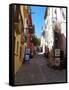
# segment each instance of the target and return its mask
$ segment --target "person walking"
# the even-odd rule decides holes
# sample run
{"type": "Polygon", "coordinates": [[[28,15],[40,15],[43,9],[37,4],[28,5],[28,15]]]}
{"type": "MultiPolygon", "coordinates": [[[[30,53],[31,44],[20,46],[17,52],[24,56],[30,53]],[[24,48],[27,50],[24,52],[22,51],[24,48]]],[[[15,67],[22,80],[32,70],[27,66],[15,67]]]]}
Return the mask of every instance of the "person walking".
{"type": "Polygon", "coordinates": [[[29,63],[30,59],[30,48],[26,48],[25,51],[25,63],[29,63]]]}

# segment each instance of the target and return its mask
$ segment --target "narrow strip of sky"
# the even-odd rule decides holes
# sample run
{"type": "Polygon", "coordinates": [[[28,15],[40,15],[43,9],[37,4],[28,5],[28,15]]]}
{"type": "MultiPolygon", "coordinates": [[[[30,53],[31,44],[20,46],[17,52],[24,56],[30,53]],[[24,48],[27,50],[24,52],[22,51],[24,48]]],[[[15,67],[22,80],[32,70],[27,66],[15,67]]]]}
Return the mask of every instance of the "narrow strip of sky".
{"type": "Polygon", "coordinates": [[[36,6],[31,6],[32,17],[32,21],[35,26],[35,35],[39,38],[40,38],[42,30],[42,27],[44,23],[44,19],[45,11],[46,7],[36,6]]]}

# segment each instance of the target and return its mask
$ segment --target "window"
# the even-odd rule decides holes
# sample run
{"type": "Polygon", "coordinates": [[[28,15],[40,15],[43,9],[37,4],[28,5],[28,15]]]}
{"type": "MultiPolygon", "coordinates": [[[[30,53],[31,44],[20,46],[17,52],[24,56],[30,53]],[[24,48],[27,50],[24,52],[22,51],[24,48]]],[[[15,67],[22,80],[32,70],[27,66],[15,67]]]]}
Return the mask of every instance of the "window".
{"type": "Polygon", "coordinates": [[[20,59],[21,57],[22,48],[20,46],[20,59]]]}
{"type": "Polygon", "coordinates": [[[19,42],[17,40],[17,54],[18,52],[19,42]]]}
{"type": "Polygon", "coordinates": [[[15,22],[17,22],[18,24],[19,20],[19,13],[20,9],[19,5],[16,5],[14,9],[16,10],[14,10],[15,16],[15,22]]]}
{"type": "Polygon", "coordinates": [[[48,42],[48,31],[46,31],[45,34],[45,41],[48,42]]]}
{"type": "Polygon", "coordinates": [[[13,49],[15,53],[15,45],[16,37],[14,35],[14,41],[13,39],[14,46],[13,49]]]}

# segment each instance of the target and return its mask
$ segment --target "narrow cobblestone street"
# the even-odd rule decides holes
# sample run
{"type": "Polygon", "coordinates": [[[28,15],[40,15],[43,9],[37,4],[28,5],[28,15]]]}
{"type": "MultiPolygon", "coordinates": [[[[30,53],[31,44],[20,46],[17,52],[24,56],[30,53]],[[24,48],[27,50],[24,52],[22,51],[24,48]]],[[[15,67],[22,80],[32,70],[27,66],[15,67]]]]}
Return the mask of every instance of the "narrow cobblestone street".
{"type": "Polygon", "coordinates": [[[16,85],[23,84],[21,85],[30,84],[34,84],[43,83],[47,83],[62,82],[66,82],[66,71],[64,70],[54,70],[48,67],[47,64],[47,60],[42,54],[38,54],[36,55],[35,55],[33,59],[31,59],[29,64],[23,64],[17,73],[16,72],[15,81],[16,85]]]}

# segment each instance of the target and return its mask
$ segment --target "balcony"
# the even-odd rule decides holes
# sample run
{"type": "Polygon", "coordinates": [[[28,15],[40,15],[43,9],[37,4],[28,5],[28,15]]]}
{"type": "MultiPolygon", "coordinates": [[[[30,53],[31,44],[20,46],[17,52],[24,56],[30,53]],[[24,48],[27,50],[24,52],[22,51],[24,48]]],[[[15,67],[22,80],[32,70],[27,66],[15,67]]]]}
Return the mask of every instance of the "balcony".
{"type": "Polygon", "coordinates": [[[34,34],[34,30],[33,29],[29,29],[28,32],[32,34],[33,32],[34,34]]]}
{"type": "Polygon", "coordinates": [[[34,25],[33,25],[28,28],[28,32],[32,34],[33,32],[34,34],[34,25]]]}

